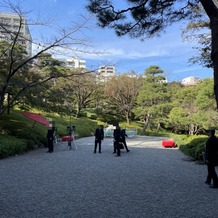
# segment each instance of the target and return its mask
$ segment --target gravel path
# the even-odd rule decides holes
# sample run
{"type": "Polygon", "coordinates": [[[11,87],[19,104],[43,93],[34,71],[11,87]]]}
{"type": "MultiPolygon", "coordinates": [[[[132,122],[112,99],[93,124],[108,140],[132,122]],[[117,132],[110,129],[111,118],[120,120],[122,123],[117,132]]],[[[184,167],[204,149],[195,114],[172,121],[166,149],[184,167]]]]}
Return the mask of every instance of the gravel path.
{"type": "Polygon", "coordinates": [[[0,218],[45,218],[49,217],[56,218],[149,218],[218,218],[218,190],[209,188],[204,182],[206,177],[206,166],[197,164],[183,160],[184,156],[178,149],[172,148],[163,148],[161,145],[162,138],[152,137],[139,137],[135,139],[127,139],[127,143],[131,151],[128,153],[122,151],[121,157],[115,157],[112,153],[112,139],[104,139],[102,147],[102,153],[93,154],[93,149],[94,137],[88,137],[77,140],[78,150],[68,150],[66,143],[59,144],[55,145],[55,150],[53,154],[46,153],[46,149],[41,149],[19,156],[0,160],[0,218]]]}

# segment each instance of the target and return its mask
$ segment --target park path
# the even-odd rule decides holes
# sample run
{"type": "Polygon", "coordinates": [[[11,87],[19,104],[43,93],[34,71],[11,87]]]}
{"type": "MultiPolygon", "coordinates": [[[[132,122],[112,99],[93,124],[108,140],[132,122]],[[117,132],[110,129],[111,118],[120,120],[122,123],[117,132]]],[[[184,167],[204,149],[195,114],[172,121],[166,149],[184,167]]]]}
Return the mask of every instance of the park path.
{"type": "Polygon", "coordinates": [[[206,177],[206,166],[196,164],[193,162],[184,161],[184,155],[176,148],[163,148],[161,145],[162,138],[156,137],[139,137],[132,139],[126,139],[131,151],[128,153],[122,151],[121,157],[115,157],[112,153],[112,139],[108,138],[103,141],[102,149],[102,153],[93,154],[93,149],[94,137],[81,138],[77,140],[78,150],[68,150],[66,143],[60,143],[55,146],[54,154],[46,153],[46,149],[39,149],[20,156],[0,160],[0,218],[102,218],[173,218],[177,217],[182,218],[218,218],[218,190],[209,188],[204,182],[206,177]]]}

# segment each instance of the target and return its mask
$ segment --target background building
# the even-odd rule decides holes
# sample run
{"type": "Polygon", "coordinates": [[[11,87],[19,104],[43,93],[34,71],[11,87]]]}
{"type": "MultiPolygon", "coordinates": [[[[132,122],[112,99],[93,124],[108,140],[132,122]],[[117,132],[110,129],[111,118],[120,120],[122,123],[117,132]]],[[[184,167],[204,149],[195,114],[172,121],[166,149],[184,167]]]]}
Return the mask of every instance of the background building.
{"type": "Polygon", "coordinates": [[[85,69],[86,67],[86,62],[85,60],[81,60],[76,57],[74,57],[67,59],[65,62],[65,66],[69,68],[75,69],[76,68],[80,68],[85,69]]]}
{"type": "Polygon", "coordinates": [[[115,74],[115,67],[113,66],[100,66],[98,70],[99,74],[107,76],[114,76],[115,74]]]}
{"type": "Polygon", "coordinates": [[[98,80],[101,81],[105,82],[113,76],[115,76],[116,72],[115,71],[115,67],[113,66],[100,66],[98,70],[98,80]]]}
{"type": "Polygon", "coordinates": [[[198,77],[190,76],[191,77],[184,78],[181,82],[182,85],[187,86],[192,86],[197,84],[200,80],[198,77]]]}
{"type": "Polygon", "coordinates": [[[32,55],[32,40],[28,25],[27,24],[25,17],[21,17],[17,14],[4,13],[0,13],[0,40],[4,40],[9,42],[13,41],[18,33],[19,31],[18,39],[18,43],[25,47],[28,56],[30,56],[32,55]]]}

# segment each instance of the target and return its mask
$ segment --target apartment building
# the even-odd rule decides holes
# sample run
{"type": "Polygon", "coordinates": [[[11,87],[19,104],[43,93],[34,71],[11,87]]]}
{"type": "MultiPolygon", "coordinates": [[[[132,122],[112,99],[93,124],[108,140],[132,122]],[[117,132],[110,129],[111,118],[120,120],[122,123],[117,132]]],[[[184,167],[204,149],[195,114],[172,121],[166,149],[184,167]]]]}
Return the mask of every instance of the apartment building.
{"type": "Polygon", "coordinates": [[[106,66],[100,66],[98,70],[98,80],[104,82],[108,81],[111,77],[115,76],[116,72],[115,67],[113,66],[108,66],[104,65],[106,66]]]}
{"type": "Polygon", "coordinates": [[[109,76],[115,75],[115,67],[113,66],[100,66],[98,70],[98,73],[102,75],[109,76]]]}
{"type": "Polygon", "coordinates": [[[72,57],[68,59],[65,61],[65,66],[72,69],[79,68],[85,69],[86,67],[86,61],[84,60],[82,60],[76,57],[72,57]]]}
{"type": "Polygon", "coordinates": [[[9,42],[13,41],[19,31],[18,40],[18,42],[26,49],[28,56],[31,56],[32,54],[32,40],[28,25],[25,17],[19,17],[19,15],[18,14],[4,13],[0,12],[0,40],[4,40],[9,42]]]}

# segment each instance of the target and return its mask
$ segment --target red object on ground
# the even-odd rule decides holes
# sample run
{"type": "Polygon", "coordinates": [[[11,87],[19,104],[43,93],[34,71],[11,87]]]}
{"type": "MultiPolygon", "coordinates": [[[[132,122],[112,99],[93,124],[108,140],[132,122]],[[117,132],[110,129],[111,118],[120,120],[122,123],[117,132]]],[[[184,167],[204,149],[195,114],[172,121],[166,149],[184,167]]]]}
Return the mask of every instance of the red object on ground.
{"type": "Polygon", "coordinates": [[[64,136],[60,138],[62,139],[60,140],[65,141],[73,141],[74,140],[74,136],[64,136]]]}
{"type": "Polygon", "coordinates": [[[173,140],[163,140],[162,142],[162,146],[165,147],[175,147],[175,141],[173,140]]]}
{"type": "Polygon", "coordinates": [[[40,114],[29,112],[21,112],[22,115],[36,122],[34,124],[37,122],[38,123],[48,126],[49,125],[49,121],[48,120],[47,121],[45,117],[40,114]]]}

